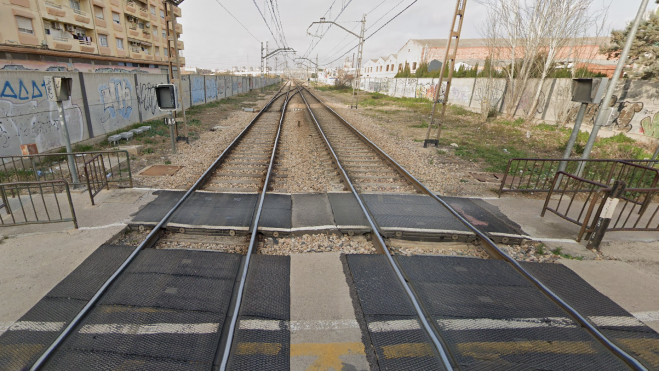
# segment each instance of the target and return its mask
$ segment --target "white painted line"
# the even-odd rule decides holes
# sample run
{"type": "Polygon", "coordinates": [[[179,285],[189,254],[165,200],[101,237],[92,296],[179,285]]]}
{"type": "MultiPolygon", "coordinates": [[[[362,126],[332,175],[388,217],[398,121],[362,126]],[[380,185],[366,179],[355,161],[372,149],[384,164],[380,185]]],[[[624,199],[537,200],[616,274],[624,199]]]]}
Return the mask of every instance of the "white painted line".
{"type": "Polygon", "coordinates": [[[282,321],[276,320],[239,320],[239,328],[243,330],[258,330],[273,331],[277,331],[281,330],[281,325],[280,325],[282,321]]]}
{"type": "Polygon", "coordinates": [[[81,328],[80,333],[85,334],[114,334],[137,335],[168,334],[205,334],[216,333],[219,327],[218,323],[179,324],[167,323],[158,323],[156,324],[104,324],[86,325],[81,328]]]}
{"type": "Polygon", "coordinates": [[[77,229],[82,230],[95,230],[109,228],[121,226],[124,227],[128,225],[124,223],[114,223],[112,224],[104,225],[104,226],[84,227],[80,227],[77,229]]]}
{"type": "Polygon", "coordinates": [[[473,319],[454,319],[436,320],[441,329],[448,331],[480,330],[499,329],[514,329],[537,328],[551,327],[566,328],[573,328],[577,327],[575,323],[569,319],[564,317],[552,317],[548,318],[529,318],[497,319],[481,318],[473,319]]]}
{"type": "Polygon", "coordinates": [[[289,325],[290,331],[321,330],[332,330],[355,329],[359,329],[359,323],[354,319],[346,319],[342,320],[318,320],[296,321],[291,321],[289,325]]]}
{"type": "Polygon", "coordinates": [[[287,329],[291,331],[301,331],[320,330],[325,331],[330,330],[359,329],[359,325],[357,321],[353,319],[346,319],[344,320],[317,320],[289,321],[269,320],[241,320],[239,324],[239,329],[250,330],[277,331],[287,329]]]}
{"type": "Polygon", "coordinates": [[[529,237],[531,240],[543,242],[541,241],[554,242],[566,243],[579,244],[573,239],[569,239],[553,238],[535,237],[531,236],[529,237]]]}
{"type": "Polygon", "coordinates": [[[592,322],[598,326],[604,326],[627,327],[635,327],[646,326],[640,321],[636,317],[627,316],[590,316],[589,318],[592,322]]]}
{"type": "Polygon", "coordinates": [[[368,327],[371,332],[388,332],[397,331],[414,330],[421,329],[417,320],[394,320],[392,321],[384,321],[372,322],[368,324],[368,327]]]}
{"type": "Polygon", "coordinates": [[[330,230],[337,229],[337,225],[324,225],[320,226],[316,226],[300,227],[291,228],[290,231],[293,232],[310,230],[308,231],[319,230],[330,230]]]}
{"type": "Polygon", "coordinates": [[[644,312],[636,312],[631,314],[639,320],[644,322],[659,321],[659,311],[648,311],[644,312]]]}
{"type": "Polygon", "coordinates": [[[411,228],[386,227],[380,228],[384,231],[397,231],[418,232],[422,232],[438,234],[440,233],[447,234],[452,234],[472,236],[476,234],[472,233],[474,232],[468,231],[444,230],[440,229],[433,229],[411,228]]]}
{"type": "Polygon", "coordinates": [[[45,332],[49,332],[60,331],[65,326],[66,322],[48,322],[26,321],[19,321],[17,322],[8,322],[0,323],[0,334],[7,331],[26,331],[45,332]]]}
{"type": "Polygon", "coordinates": [[[512,234],[508,233],[496,232],[489,232],[489,234],[494,236],[501,237],[519,238],[528,239],[529,237],[528,235],[512,234]]]}
{"type": "MultiPolygon", "coordinates": [[[[202,225],[193,225],[178,223],[168,223],[165,227],[176,227],[180,228],[199,229],[223,230],[235,230],[248,231],[250,227],[237,227],[239,226],[234,227],[224,226],[202,225]]],[[[145,223],[136,222],[133,224],[143,224],[145,223]]]]}

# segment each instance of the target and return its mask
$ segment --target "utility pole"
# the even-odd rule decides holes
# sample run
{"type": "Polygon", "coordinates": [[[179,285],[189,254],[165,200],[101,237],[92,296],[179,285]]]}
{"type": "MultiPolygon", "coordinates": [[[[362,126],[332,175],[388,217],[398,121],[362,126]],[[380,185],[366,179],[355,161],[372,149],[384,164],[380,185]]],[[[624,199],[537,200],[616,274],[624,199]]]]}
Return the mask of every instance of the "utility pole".
{"type": "Polygon", "coordinates": [[[268,41],[266,41],[266,53],[265,66],[265,70],[266,78],[268,75],[268,64],[267,55],[269,54],[268,51],[268,41]]]}
{"type": "Polygon", "coordinates": [[[436,89],[433,104],[433,108],[426,137],[424,143],[424,148],[431,144],[438,146],[441,131],[449,96],[452,77],[454,70],[457,51],[463,22],[464,14],[467,0],[457,0],[457,2],[452,24],[447,42],[444,61],[441,67],[440,76],[436,89]],[[431,132],[434,122],[436,107],[439,97],[444,77],[444,71],[448,64],[448,76],[446,80],[446,88],[442,102],[442,108],[438,124],[436,139],[432,140],[430,138],[431,132]],[[456,25],[457,20],[457,30],[455,29],[456,25]]]}
{"type": "Polygon", "coordinates": [[[362,63],[363,50],[366,14],[364,14],[361,23],[361,30],[359,39],[360,41],[357,53],[357,64],[355,72],[356,76],[355,81],[353,85],[353,96],[351,102],[351,108],[353,108],[353,101],[354,103],[354,108],[357,109],[358,107],[358,95],[360,75],[360,71],[362,63]]]}
{"type": "Polygon", "coordinates": [[[318,53],[316,56],[316,64],[315,69],[316,73],[315,88],[317,88],[318,78],[319,78],[318,73],[319,73],[318,62],[318,53]]]}
{"type": "MultiPolygon", "coordinates": [[[[599,129],[608,119],[611,111],[610,104],[616,85],[625,65],[639,25],[647,8],[649,0],[642,0],[641,5],[628,35],[625,45],[620,55],[619,60],[614,73],[612,77],[605,96],[601,104],[593,127],[583,152],[581,159],[588,159],[598,133],[599,129]]],[[[582,161],[577,174],[581,175],[584,163],[582,161]]]]}
{"type": "MultiPolygon", "coordinates": [[[[261,72],[261,76],[263,79],[264,75],[264,46],[262,41],[261,44],[261,64],[260,68],[261,72]]],[[[261,92],[264,92],[265,86],[264,88],[263,83],[261,87],[261,92]]]]}
{"type": "MultiPolygon", "coordinates": [[[[169,4],[169,8],[165,7],[169,10],[169,18],[171,19],[171,23],[172,27],[171,34],[169,32],[169,27],[167,27],[167,31],[169,35],[168,40],[168,44],[170,40],[174,44],[176,67],[177,65],[177,81],[179,98],[179,102],[181,102],[181,108],[183,116],[183,137],[187,142],[188,136],[188,132],[185,108],[184,107],[182,96],[181,77],[181,69],[179,57],[178,42],[178,36],[176,30],[176,17],[174,13],[174,1],[176,1],[176,5],[179,5],[184,0],[168,0],[165,4],[169,4]]],[[[170,72],[173,79],[173,69],[171,61],[170,63],[170,72]]]]}
{"type": "MultiPolygon", "coordinates": [[[[366,19],[366,14],[364,14],[361,21],[362,22],[360,36],[342,26],[339,24],[332,21],[326,21],[325,18],[321,18],[319,22],[312,22],[312,23],[307,30],[308,34],[315,37],[319,36],[309,33],[309,28],[315,24],[321,24],[326,23],[333,24],[347,32],[353,35],[359,39],[359,45],[357,55],[357,66],[355,66],[355,72],[356,76],[353,82],[353,91],[351,101],[351,108],[357,108],[358,100],[357,91],[355,91],[359,89],[359,82],[360,70],[362,59],[364,39],[365,25],[366,19]]],[[[353,64],[354,62],[354,53],[353,55],[353,64]]]]}

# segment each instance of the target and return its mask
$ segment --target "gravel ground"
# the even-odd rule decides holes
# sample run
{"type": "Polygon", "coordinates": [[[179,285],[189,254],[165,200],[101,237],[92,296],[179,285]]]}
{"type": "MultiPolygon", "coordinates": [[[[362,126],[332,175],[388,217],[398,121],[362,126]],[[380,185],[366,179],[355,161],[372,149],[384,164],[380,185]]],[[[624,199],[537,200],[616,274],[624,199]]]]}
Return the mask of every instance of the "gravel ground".
{"type": "Polygon", "coordinates": [[[338,175],[338,170],[326,149],[325,145],[309,115],[302,99],[296,94],[289,103],[282,130],[274,172],[279,175],[286,174],[286,178],[275,177],[271,182],[270,189],[276,192],[301,193],[309,193],[339,191],[344,190],[338,175]]]}
{"type": "MultiPolygon", "coordinates": [[[[416,193],[416,190],[392,169],[388,169],[380,173],[366,173],[354,172],[352,168],[347,170],[350,177],[353,178],[353,182],[360,192],[383,192],[406,193],[416,193]],[[372,174],[378,176],[390,175],[393,177],[386,179],[355,178],[355,174],[362,176],[372,174]]],[[[326,108],[309,96],[310,104],[314,114],[317,118],[340,159],[345,164],[355,165],[360,163],[353,157],[345,157],[345,155],[350,154],[356,149],[368,149],[367,145],[362,143],[356,144],[356,148],[349,150],[345,147],[341,148],[336,141],[337,136],[342,138],[347,136],[352,135],[326,108]]],[[[376,156],[365,154],[362,159],[380,159],[376,156]]]]}
{"type": "Polygon", "coordinates": [[[349,108],[340,96],[329,93],[314,91],[321,99],[365,135],[430,189],[443,195],[450,196],[493,196],[492,188],[499,187],[494,183],[482,183],[473,179],[469,172],[479,172],[478,168],[466,161],[442,153],[453,152],[455,148],[451,147],[438,150],[434,147],[423,148],[423,143],[411,141],[414,135],[409,127],[409,122],[392,115],[371,117],[376,110],[361,108],[355,111],[349,108]]]}
{"type": "MultiPolygon", "coordinates": [[[[194,183],[241,131],[246,127],[256,114],[251,112],[236,111],[229,114],[227,118],[217,122],[217,126],[222,126],[221,130],[203,132],[198,140],[185,145],[182,141],[177,144],[177,154],[170,154],[168,158],[173,166],[184,166],[174,176],[148,176],[134,175],[133,179],[136,187],[146,187],[162,189],[189,189],[194,183]]],[[[256,102],[257,107],[263,107],[273,96],[269,96],[256,102]]]]}
{"type": "Polygon", "coordinates": [[[151,230],[146,230],[143,232],[136,230],[129,230],[114,243],[120,245],[137,246],[146,238],[150,231],[151,230]]]}
{"type": "Polygon", "coordinates": [[[162,240],[156,243],[155,248],[158,249],[184,249],[207,250],[221,252],[246,254],[248,246],[246,245],[231,245],[215,243],[190,242],[162,240]]]}
{"type": "MultiPolygon", "coordinates": [[[[391,243],[390,248],[394,254],[406,256],[423,255],[430,255],[453,256],[472,257],[486,259],[490,259],[489,255],[483,251],[483,249],[477,246],[469,246],[467,250],[439,249],[428,249],[397,246],[391,243]]],[[[437,247],[441,247],[441,243],[438,243],[437,247]]]]}
{"type": "Polygon", "coordinates": [[[275,238],[268,238],[259,243],[258,254],[279,255],[288,255],[298,253],[331,252],[340,252],[348,254],[372,254],[377,251],[371,242],[366,241],[364,237],[358,236],[349,237],[330,234],[306,234],[299,237],[275,238]]]}

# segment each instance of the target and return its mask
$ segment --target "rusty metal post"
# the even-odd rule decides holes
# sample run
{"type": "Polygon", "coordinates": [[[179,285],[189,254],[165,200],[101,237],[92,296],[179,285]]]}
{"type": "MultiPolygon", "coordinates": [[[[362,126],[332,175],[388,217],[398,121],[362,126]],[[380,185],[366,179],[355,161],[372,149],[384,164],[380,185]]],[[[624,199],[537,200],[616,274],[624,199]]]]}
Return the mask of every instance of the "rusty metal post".
{"type": "MultiPolygon", "coordinates": [[[[185,108],[183,101],[181,82],[182,78],[180,62],[179,58],[178,41],[178,35],[176,31],[176,16],[174,13],[174,3],[168,0],[166,4],[169,4],[169,9],[171,9],[169,16],[171,18],[172,30],[172,41],[174,45],[176,65],[177,67],[177,76],[179,96],[179,100],[181,103],[181,109],[183,116],[183,133],[186,141],[188,137],[188,131],[185,108]]],[[[169,27],[167,27],[167,31],[169,32],[169,27]]]]}

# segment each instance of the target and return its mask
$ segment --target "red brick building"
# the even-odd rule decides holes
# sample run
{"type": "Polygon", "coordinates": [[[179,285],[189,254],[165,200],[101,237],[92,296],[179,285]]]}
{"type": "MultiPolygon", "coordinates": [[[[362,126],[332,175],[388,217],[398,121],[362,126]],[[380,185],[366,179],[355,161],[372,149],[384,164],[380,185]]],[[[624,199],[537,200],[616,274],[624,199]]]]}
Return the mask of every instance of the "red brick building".
{"type": "MultiPolygon", "coordinates": [[[[574,63],[587,66],[591,70],[612,75],[615,69],[616,60],[607,60],[605,55],[599,53],[600,46],[609,43],[609,37],[601,37],[599,38],[579,38],[571,39],[557,54],[556,61],[559,65],[570,66],[574,63]]],[[[443,61],[446,51],[447,39],[411,39],[397,52],[397,70],[402,70],[407,64],[413,73],[422,62],[429,63],[434,60],[443,61]]],[[[491,53],[484,39],[461,39],[456,58],[456,63],[462,63],[473,66],[477,63],[482,67],[486,59],[491,53]]],[[[497,50],[498,54],[497,59],[506,64],[510,63],[511,53],[509,48],[503,47],[497,50]]],[[[524,49],[520,48],[515,51],[519,57],[524,49]]]]}

